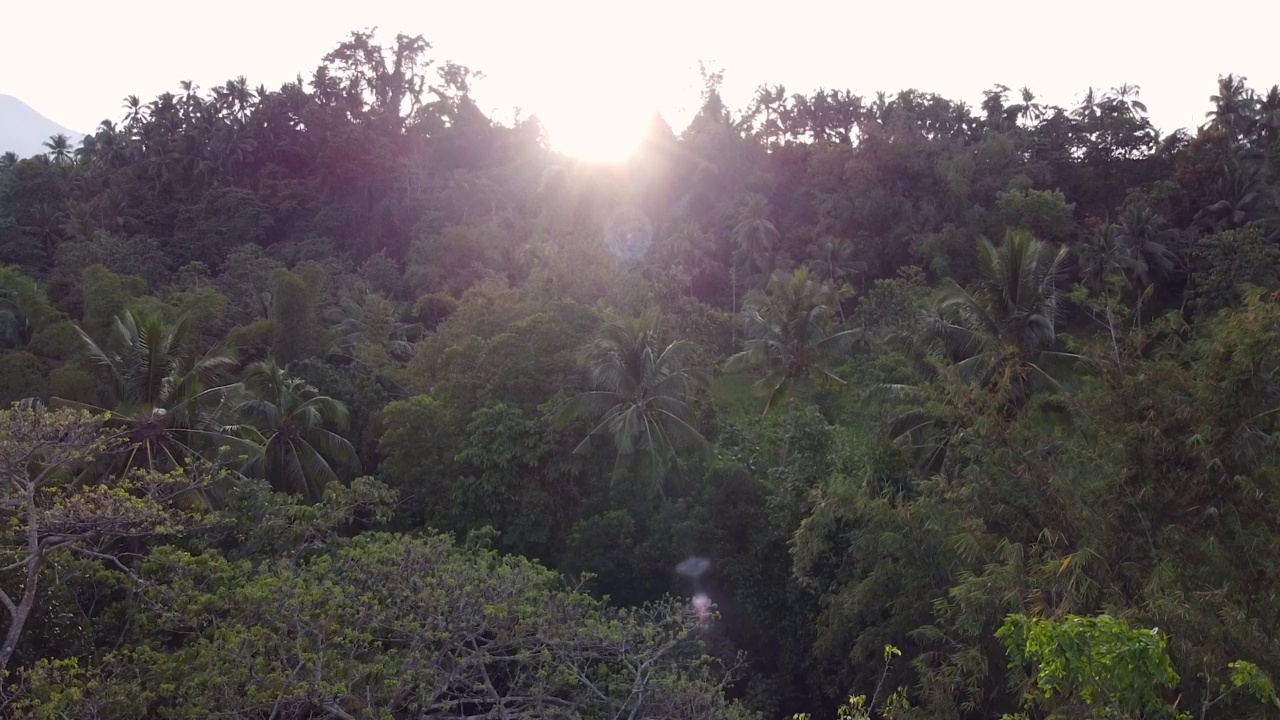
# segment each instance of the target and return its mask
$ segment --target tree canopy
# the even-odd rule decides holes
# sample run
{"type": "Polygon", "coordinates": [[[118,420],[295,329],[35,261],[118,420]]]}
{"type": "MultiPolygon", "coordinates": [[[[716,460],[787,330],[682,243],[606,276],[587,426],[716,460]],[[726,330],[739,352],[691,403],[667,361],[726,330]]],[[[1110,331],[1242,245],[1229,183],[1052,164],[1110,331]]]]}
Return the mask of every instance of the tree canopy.
{"type": "Polygon", "coordinates": [[[425,37],[357,32],[342,41],[308,74],[272,89],[240,77],[204,90],[187,81],[153,99],[131,96],[79,144],[53,136],[40,157],[0,159],[0,716],[30,718],[755,718],[1280,718],[1280,603],[1280,93],[1227,74],[1206,91],[1206,124],[1185,131],[1153,127],[1137,84],[1086,90],[1072,108],[1047,104],[1032,87],[991,86],[976,107],[914,88],[865,96],[834,88],[800,94],[763,84],[745,109],[725,104],[721,72],[705,71],[702,105],[684,129],[654,117],[634,158],[596,165],[557,153],[536,118],[491,119],[471,99],[472,69],[440,59],[425,37]]]}

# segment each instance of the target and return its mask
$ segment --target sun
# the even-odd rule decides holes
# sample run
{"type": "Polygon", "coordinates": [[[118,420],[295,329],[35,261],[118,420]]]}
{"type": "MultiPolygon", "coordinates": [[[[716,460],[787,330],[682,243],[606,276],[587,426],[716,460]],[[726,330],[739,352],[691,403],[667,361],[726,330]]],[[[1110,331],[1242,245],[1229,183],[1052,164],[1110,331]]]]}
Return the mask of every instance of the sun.
{"type": "Polygon", "coordinates": [[[628,161],[637,153],[646,133],[648,115],[641,108],[593,105],[589,107],[580,107],[572,111],[552,114],[543,120],[553,149],[566,155],[588,163],[599,164],[616,164],[628,161]]]}

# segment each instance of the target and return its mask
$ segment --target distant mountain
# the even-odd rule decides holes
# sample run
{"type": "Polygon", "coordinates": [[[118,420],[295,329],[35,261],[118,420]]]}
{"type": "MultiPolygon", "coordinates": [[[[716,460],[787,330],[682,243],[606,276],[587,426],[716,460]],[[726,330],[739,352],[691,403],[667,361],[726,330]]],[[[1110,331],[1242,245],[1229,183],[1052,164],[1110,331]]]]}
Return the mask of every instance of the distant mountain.
{"type": "Polygon", "coordinates": [[[53,135],[60,133],[66,134],[72,141],[73,145],[78,146],[83,134],[68,129],[47,118],[17,98],[8,95],[0,94],[0,153],[11,151],[22,157],[28,157],[46,152],[43,143],[53,135]]]}

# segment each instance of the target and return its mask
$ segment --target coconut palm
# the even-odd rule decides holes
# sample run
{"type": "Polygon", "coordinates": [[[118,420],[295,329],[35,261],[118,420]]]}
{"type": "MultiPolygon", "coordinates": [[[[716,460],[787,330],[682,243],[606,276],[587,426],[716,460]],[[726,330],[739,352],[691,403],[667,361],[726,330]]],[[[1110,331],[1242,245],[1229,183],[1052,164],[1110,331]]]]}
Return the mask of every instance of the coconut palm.
{"type": "Polygon", "coordinates": [[[715,249],[715,240],[713,236],[703,231],[693,224],[682,224],[669,237],[665,246],[665,254],[671,263],[680,265],[688,275],[689,291],[692,297],[695,279],[711,265],[715,249]]]}
{"type": "Polygon", "coordinates": [[[299,378],[292,377],[271,359],[250,365],[241,383],[248,397],[235,406],[232,414],[242,422],[222,427],[222,432],[252,441],[260,450],[242,469],[243,473],[263,477],[279,490],[302,496],[313,502],[321,499],[326,484],[338,482],[337,469],[344,467],[356,468],[358,463],[353,445],[336,432],[347,429],[349,418],[346,406],[338,400],[323,395],[299,378]]]}
{"type": "Polygon", "coordinates": [[[1257,120],[1254,128],[1258,147],[1269,148],[1280,140],[1280,85],[1273,85],[1265,96],[1259,100],[1256,108],[1257,120]]]}
{"type": "Polygon", "coordinates": [[[1211,124],[1227,132],[1234,138],[1245,130],[1256,102],[1254,95],[1245,85],[1246,78],[1229,74],[1219,78],[1219,87],[1217,93],[1210,98],[1215,105],[1214,109],[1205,114],[1211,124]]]}
{"type": "Polygon", "coordinates": [[[743,350],[731,357],[725,366],[727,370],[756,372],[761,376],[755,386],[766,397],[765,414],[798,381],[816,376],[844,384],[829,368],[839,351],[853,339],[855,330],[838,330],[836,320],[840,300],[848,292],[847,288],[836,289],[813,278],[807,268],[801,267],[790,273],[776,271],[762,290],[751,293],[745,300],[741,317],[747,338],[743,350]]]}
{"type": "Polygon", "coordinates": [[[1070,112],[1070,116],[1078,121],[1087,122],[1097,117],[1098,111],[1098,99],[1093,87],[1090,87],[1082,99],[1081,104],[1070,112]]]}
{"type": "Polygon", "coordinates": [[[422,326],[399,321],[400,309],[391,301],[376,293],[365,293],[355,297],[344,297],[338,306],[329,313],[335,336],[335,348],[352,355],[360,345],[371,345],[383,348],[392,356],[403,360],[408,358],[413,352],[412,338],[421,333],[422,326]]]}
{"type": "MultiPolygon", "coordinates": [[[[185,316],[172,325],[155,316],[136,316],[127,310],[116,317],[104,348],[77,327],[89,358],[102,370],[108,407],[83,406],[92,410],[111,413],[108,425],[123,429],[131,444],[131,451],[124,456],[124,468],[137,467],[166,470],[184,466],[189,460],[215,452],[224,444],[215,419],[233,385],[227,382],[227,375],[237,362],[226,348],[218,344],[203,353],[197,348],[189,319],[185,316]]],[[[73,406],[82,404],[59,401],[73,406]]]]}
{"type": "Polygon", "coordinates": [[[1106,224],[1093,233],[1082,242],[1078,250],[1078,265],[1082,284],[1093,293],[1101,293],[1110,288],[1114,278],[1124,278],[1129,265],[1128,253],[1120,226],[1113,224],[1106,224]]]}
{"type": "Polygon", "coordinates": [[[1121,216],[1118,224],[1120,241],[1125,249],[1125,274],[1135,288],[1144,289],[1156,281],[1170,276],[1177,268],[1178,258],[1171,246],[1173,234],[1166,224],[1163,217],[1147,208],[1138,206],[1127,209],[1121,216]]]}
{"type": "Polygon", "coordinates": [[[31,321],[22,311],[18,303],[3,294],[0,294],[0,349],[10,349],[25,348],[30,345],[35,333],[34,327],[31,321]]]}
{"type": "Polygon", "coordinates": [[[1197,221],[1217,231],[1241,228],[1265,215],[1269,197],[1269,190],[1264,181],[1262,171],[1252,163],[1237,160],[1224,168],[1215,188],[1215,194],[1219,199],[1199,212],[1196,217],[1197,221]]]}
{"type": "Polygon", "coordinates": [[[832,236],[826,236],[809,247],[808,258],[808,265],[815,274],[825,282],[837,286],[844,284],[852,277],[861,275],[866,269],[866,263],[855,259],[856,251],[852,243],[845,239],[832,236]]]}
{"type": "Polygon", "coordinates": [[[123,100],[123,107],[126,111],[123,120],[131,131],[136,131],[143,123],[146,119],[147,115],[147,106],[143,104],[139,96],[130,94],[123,100]]]}
{"type": "Polygon", "coordinates": [[[971,291],[949,280],[943,284],[927,317],[925,341],[933,354],[955,364],[963,377],[981,386],[986,386],[1002,378],[1023,393],[1038,384],[1060,390],[1060,383],[1041,366],[1046,359],[1075,357],[1049,350],[1056,342],[1056,324],[1061,308],[1059,285],[1068,252],[1066,247],[1056,248],[1036,240],[1026,231],[1010,231],[999,248],[983,238],[979,244],[979,268],[981,279],[971,291]]]}
{"type": "Polygon", "coordinates": [[[1108,107],[1113,108],[1126,117],[1134,119],[1147,114],[1147,106],[1139,100],[1140,86],[1126,83],[1114,88],[1103,95],[1103,101],[1108,107]]]}
{"type": "Polygon", "coordinates": [[[1019,119],[1030,124],[1038,123],[1045,115],[1045,107],[1036,101],[1036,96],[1030,88],[1025,86],[1020,90],[1021,102],[1010,106],[1007,110],[1019,119]]]}
{"type": "Polygon", "coordinates": [[[689,366],[690,357],[696,346],[682,339],[663,346],[659,339],[656,315],[650,313],[637,318],[609,322],[584,350],[581,359],[587,370],[594,390],[580,394],[565,403],[558,414],[562,423],[584,418],[597,423],[574,452],[581,452],[587,448],[592,437],[603,434],[610,439],[616,451],[614,478],[631,470],[654,481],[659,487],[668,470],[679,462],[680,452],[689,449],[706,450],[707,442],[694,426],[695,420],[690,403],[695,393],[709,383],[709,376],[703,371],[689,366]]]}
{"type": "Polygon", "coordinates": [[[69,137],[63,133],[57,133],[44,142],[43,146],[48,150],[47,154],[52,162],[59,165],[69,164],[72,160],[74,151],[69,137]]]}
{"type": "Polygon", "coordinates": [[[766,274],[772,269],[776,253],[776,244],[779,238],[778,230],[770,219],[767,198],[758,194],[751,194],[746,197],[737,214],[737,220],[734,231],[734,238],[736,246],[735,261],[750,272],[766,274]]]}

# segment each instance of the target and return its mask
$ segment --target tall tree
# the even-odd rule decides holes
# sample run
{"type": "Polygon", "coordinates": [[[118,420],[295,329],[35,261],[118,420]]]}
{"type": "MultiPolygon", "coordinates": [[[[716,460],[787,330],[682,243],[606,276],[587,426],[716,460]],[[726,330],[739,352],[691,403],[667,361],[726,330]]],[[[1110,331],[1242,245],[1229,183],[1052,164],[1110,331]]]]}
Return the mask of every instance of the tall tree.
{"type": "Polygon", "coordinates": [[[68,555],[123,568],[112,541],[180,530],[182,517],[170,502],[192,488],[186,477],[142,472],[86,484],[67,482],[68,475],[122,449],[122,439],[117,433],[102,430],[102,417],[71,409],[48,410],[36,402],[0,412],[0,507],[8,518],[0,537],[0,566],[6,574],[15,571],[21,575],[20,589],[13,595],[0,588],[0,599],[10,619],[0,646],[0,673],[5,673],[36,605],[44,569],[68,555]]]}
{"type": "Polygon", "coordinates": [[[680,453],[687,449],[706,449],[706,440],[697,429],[691,403],[696,392],[707,385],[709,378],[706,372],[688,365],[696,346],[681,339],[662,346],[659,340],[656,314],[649,313],[638,318],[609,322],[583,352],[581,359],[596,390],[577,395],[562,406],[559,415],[562,423],[585,418],[597,423],[574,452],[585,450],[593,436],[604,435],[610,439],[616,451],[614,478],[630,470],[648,478],[660,487],[664,476],[679,460],[680,453]]]}
{"type": "Polygon", "coordinates": [[[122,455],[122,468],[142,467],[164,471],[185,467],[191,458],[216,452],[225,439],[217,432],[215,419],[231,387],[226,378],[236,362],[231,352],[219,344],[202,351],[188,315],[171,324],[152,314],[135,315],[127,309],[115,318],[105,348],[77,327],[87,355],[105,378],[106,409],[65,400],[59,402],[111,414],[107,426],[122,428],[130,444],[129,452],[122,455]]]}
{"type": "Polygon", "coordinates": [[[779,239],[779,232],[769,217],[769,208],[767,199],[763,195],[751,194],[744,199],[737,212],[734,230],[734,238],[736,246],[735,264],[744,268],[751,274],[767,275],[773,268],[777,253],[777,243],[779,239]]]}
{"type": "Polygon", "coordinates": [[[855,330],[838,330],[836,319],[841,298],[848,292],[847,288],[836,289],[813,278],[806,267],[790,273],[775,271],[764,288],[753,292],[745,299],[741,319],[747,339],[742,350],[729,359],[726,368],[732,371],[750,371],[762,375],[755,386],[767,397],[765,413],[798,381],[818,376],[841,385],[846,384],[832,372],[832,366],[839,360],[839,352],[854,338],[855,330]]]}
{"type": "Polygon", "coordinates": [[[57,133],[44,142],[43,145],[48,151],[49,158],[56,164],[61,165],[69,164],[72,160],[74,151],[69,137],[63,133],[57,133]]]}
{"type": "Polygon", "coordinates": [[[1055,248],[1039,241],[1024,231],[1010,231],[999,248],[984,238],[979,243],[979,269],[982,277],[973,289],[965,289],[949,279],[944,282],[938,293],[926,335],[938,354],[954,362],[964,377],[983,387],[1001,378],[1013,387],[1026,388],[1034,384],[1044,384],[1056,388],[1061,384],[1041,366],[1044,359],[1069,356],[1049,350],[1056,342],[1056,326],[1062,309],[1060,285],[1068,251],[1066,247],[1055,248]]]}
{"type": "Polygon", "coordinates": [[[358,467],[355,450],[349,441],[333,430],[344,431],[349,423],[348,411],[343,403],[323,395],[300,379],[289,375],[272,360],[256,362],[247,369],[242,383],[249,397],[235,406],[233,414],[243,419],[243,423],[222,427],[223,432],[251,440],[262,450],[243,468],[244,473],[264,477],[280,490],[302,496],[313,503],[322,498],[326,484],[338,482],[338,469],[358,467]]]}

